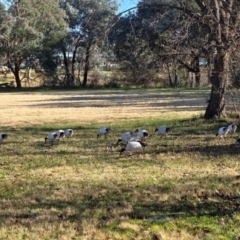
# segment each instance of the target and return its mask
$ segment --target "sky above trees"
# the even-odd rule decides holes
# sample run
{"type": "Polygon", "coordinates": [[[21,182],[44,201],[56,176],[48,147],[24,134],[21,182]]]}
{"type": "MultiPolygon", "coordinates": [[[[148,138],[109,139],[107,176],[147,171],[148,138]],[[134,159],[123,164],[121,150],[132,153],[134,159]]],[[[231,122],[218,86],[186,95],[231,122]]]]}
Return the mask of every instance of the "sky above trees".
{"type": "MultiPolygon", "coordinates": [[[[119,13],[124,11],[130,8],[134,7],[138,4],[139,0],[118,0],[119,2],[119,8],[117,12],[119,13]]],[[[6,7],[5,2],[4,0],[0,0],[0,3],[3,3],[6,7]]]]}
{"type": "Polygon", "coordinates": [[[122,12],[132,7],[134,7],[138,4],[139,0],[119,0],[119,4],[120,4],[118,11],[118,13],[122,12]]]}

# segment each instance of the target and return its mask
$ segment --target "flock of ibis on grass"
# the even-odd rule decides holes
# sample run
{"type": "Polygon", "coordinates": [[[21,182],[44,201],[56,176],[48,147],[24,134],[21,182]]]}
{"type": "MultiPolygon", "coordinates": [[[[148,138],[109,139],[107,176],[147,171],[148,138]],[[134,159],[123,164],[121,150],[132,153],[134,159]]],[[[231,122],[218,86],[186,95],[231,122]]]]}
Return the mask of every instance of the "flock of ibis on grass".
{"type": "MultiPolygon", "coordinates": [[[[147,146],[147,143],[143,142],[143,140],[148,137],[149,137],[150,134],[145,130],[141,130],[137,129],[133,132],[126,132],[122,133],[116,144],[116,146],[120,143],[124,144],[124,147],[119,151],[121,156],[122,152],[129,151],[133,153],[138,152],[139,152],[145,147],[147,146]]],[[[162,135],[166,135],[170,132],[170,128],[169,128],[165,126],[159,126],[161,127],[155,129],[155,134],[157,131],[157,134],[162,135]]],[[[108,132],[109,134],[111,130],[110,128],[102,127],[101,127],[97,136],[98,139],[101,135],[104,135],[106,139],[108,132]]]]}
{"type": "MultiPolygon", "coordinates": [[[[125,145],[124,146],[120,151],[120,156],[123,152],[128,151],[133,153],[140,152],[143,148],[147,146],[147,143],[144,142],[144,138],[145,139],[151,135],[145,130],[136,129],[135,131],[131,132],[126,132],[122,133],[115,146],[118,146],[120,142],[121,143],[125,145]]],[[[45,138],[45,144],[48,141],[52,143],[56,140],[59,140],[64,138],[68,138],[72,137],[74,133],[73,129],[68,129],[64,130],[60,129],[55,132],[49,133],[45,138]]],[[[237,129],[237,125],[235,124],[231,124],[228,126],[219,128],[217,134],[216,132],[216,137],[221,138],[226,136],[227,135],[234,135],[237,129]]],[[[156,127],[155,131],[158,135],[165,136],[169,133],[170,133],[171,129],[169,127],[165,126],[161,126],[157,128],[156,127]]],[[[111,132],[111,129],[106,127],[102,127],[98,129],[97,139],[98,139],[103,135],[107,139],[107,135],[111,132]]],[[[4,133],[0,133],[0,143],[4,140],[8,138],[8,134],[4,133]]],[[[235,142],[235,144],[240,145],[240,138],[238,138],[235,142]]]]}

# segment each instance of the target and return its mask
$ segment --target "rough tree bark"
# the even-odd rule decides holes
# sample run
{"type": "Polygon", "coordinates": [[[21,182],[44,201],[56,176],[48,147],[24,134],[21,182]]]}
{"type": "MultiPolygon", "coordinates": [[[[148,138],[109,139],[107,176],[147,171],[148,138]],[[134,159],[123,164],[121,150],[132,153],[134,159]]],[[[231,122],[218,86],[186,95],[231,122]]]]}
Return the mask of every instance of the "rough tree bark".
{"type": "Polygon", "coordinates": [[[225,1],[214,0],[213,5],[214,7],[212,13],[214,17],[212,17],[213,23],[214,21],[213,27],[215,46],[215,50],[213,58],[214,60],[210,81],[212,85],[209,103],[206,109],[204,117],[206,119],[220,118],[225,116],[225,91],[228,83],[229,63],[229,55],[231,51],[233,43],[230,42],[233,40],[234,33],[230,33],[231,21],[231,16],[234,23],[236,17],[233,13],[233,0],[227,0],[225,5],[225,1]]]}
{"type": "Polygon", "coordinates": [[[66,52],[65,48],[62,48],[63,58],[64,67],[65,71],[65,80],[64,82],[67,87],[70,87],[71,83],[71,74],[69,68],[69,59],[66,52]]]}
{"type": "MultiPolygon", "coordinates": [[[[225,116],[225,92],[227,87],[230,61],[230,57],[233,52],[239,50],[239,40],[240,18],[240,0],[196,0],[192,1],[186,0],[164,1],[158,1],[155,3],[144,1],[137,6],[140,8],[145,8],[164,9],[161,7],[166,7],[166,12],[161,16],[165,16],[168,12],[170,14],[173,9],[182,13],[187,17],[175,24],[182,27],[182,32],[189,33],[190,35],[186,34],[182,37],[193,37],[193,40],[196,39],[197,47],[204,50],[205,54],[204,57],[213,59],[213,64],[209,65],[211,89],[210,98],[204,116],[207,119],[219,118],[225,116]],[[185,26],[193,26],[193,30],[197,25],[199,30],[197,39],[195,38],[194,33],[188,30],[192,28],[185,26]]],[[[196,84],[198,84],[198,78],[201,75],[196,75],[196,84]]],[[[195,65],[198,74],[198,71],[199,66],[195,65]]]]}
{"type": "Polygon", "coordinates": [[[84,64],[84,71],[83,78],[82,87],[86,87],[87,81],[88,79],[89,65],[90,54],[91,42],[89,42],[86,48],[86,54],[84,64]]]}
{"type": "Polygon", "coordinates": [[[16,67],[15,65],[15,70],[13,72],[15,79],[17,87],[17,88],[21,88],[22,87],[21,80],[19,74],[19,67],[18,66],[16,67]]]}
{"type": "Polygon", "coordinates": [[[214,67],[212,73],[211,79],[210,80],[212,85],[211,89],[211,93],[208,105],[205,113],[204,118],[207,119],[219,118],[226,115],[225,112],[225,92],[227,84],[228,64],[229,64],[228,57],[229,55],[223,50],[219,50],[222,52],[215,56],[214,63],[214,67]]]}
{"type": "Polygon", "coordinates": [[[15,80],[16,84],[17,89],[18,88],[22,88],[21,80],[20,77],[19,73],[20,69],[20,64],[15,58],[14,68],[12,65],[9,59],[7,62],[7,64],[11,71],[14,75],[15,80]]]}

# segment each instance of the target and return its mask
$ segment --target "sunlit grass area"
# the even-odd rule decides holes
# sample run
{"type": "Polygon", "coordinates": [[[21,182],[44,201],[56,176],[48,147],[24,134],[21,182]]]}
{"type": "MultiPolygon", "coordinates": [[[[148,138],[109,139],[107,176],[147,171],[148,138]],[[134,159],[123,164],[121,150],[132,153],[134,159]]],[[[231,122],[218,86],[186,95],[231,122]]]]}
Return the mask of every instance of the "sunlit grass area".
{"type": "Polygon", "coordinates": [[[131,119],[139,119],[143,117],[148,118],[155,117],[159,117],[159,121],[163,121],[164,119],[175,118],[197,115],[202,113],[206,105],[206,100],[209,96],[208,90],[183,90],[175,89],[171,90],[159,89],[149,89],[121,90],[117,90],[96,90],[68,91],[64,90],[58,91],[52,91],[48,90],[44,91],[33,90],[21,91],[20,92],[11,90],[8,92],[0,92],[0,100],[1,104],[0,109],[1,126],[5,126],[20,127],[38,124],[58,123],[64,120],[68,122],[75,122],[89,124],[102,123],[102,124],[131,119]]]}
{"type": "Polygon", "coordinates": [[[227,125],[231,120],[213,121],[204,122],[198,115],[192,117],[170,113],[164,117],[141,116],[118,121],[110,120],[105,124],[113,130],[106,139],[102,138],[97,140],[98,127],[106,125],[102,122],[82,123],[78,121],[60,120],[56,123],[31,124],[20,126],[10,126],[2,127],[1,132],[9,133],[9,138],[0,145],[0,239],[136,239],[240,239],[240,165],[239,160],[240,148],[234,144],[238,135],[228,136],[223,139],[216,139],[215,135],[219,127],[227,125]],[[120,156],[119,151],[122,146],[113,146],[123,132],[136,130],[138,128],[148,130],[151,136],[144,140],[148,145],[140,154],[131,155],[126,152],[120,156]],[[74,130],[73,138],[64,139],[54,143],[44,143],[44,139],[47,134],[56,130],[70,128],[74,130]],[[165,137],[156,136],[154,129],[161,125],[167,125],[172,129],[171,133],[165,137]]]}

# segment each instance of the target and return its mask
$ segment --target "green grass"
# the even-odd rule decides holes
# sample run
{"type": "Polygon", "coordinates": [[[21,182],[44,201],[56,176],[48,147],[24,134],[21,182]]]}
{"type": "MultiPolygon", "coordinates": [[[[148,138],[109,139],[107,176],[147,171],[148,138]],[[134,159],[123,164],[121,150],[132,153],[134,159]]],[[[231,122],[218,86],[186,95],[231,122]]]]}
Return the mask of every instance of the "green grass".
{"type": "Polygon", "coordinates": [[[54,124],[37,125],[21,128],[2,128],[1,131],[9,133],[9,138],[0,145],[0,239],[182,239],[240,239],[240,226],[240,164],[239,159],[240,147],[233,145],[237,135],[218,140],[214,136],[220,126],[226,125],[228,121],[205,121],[196,117],[191,119],[182,118],[178,119],[171,119],[142,118],[118,122],[113,122],[108,124],[112,131],[106,140],[102,137],[97,141],[97,130],[103,124],[80,125],[79,123],[65,122],[54,124]],[[124,154],[120,158],[119,153],[120,146],[110,149],[111,144],[115,143],[122,132],[143,127],[153,135],[145,141],[149,144],[140,156],[124,154]],[[66,126],[73,128],[75,132],[74,137],[52,144],[44,144],[44,137],[50,132],[66,126]],[[162,138],[152,133],[161,123],[173,128],[171,134],[162,138]]]}

